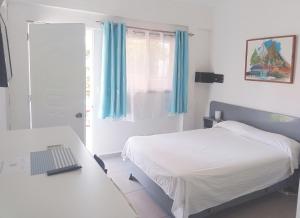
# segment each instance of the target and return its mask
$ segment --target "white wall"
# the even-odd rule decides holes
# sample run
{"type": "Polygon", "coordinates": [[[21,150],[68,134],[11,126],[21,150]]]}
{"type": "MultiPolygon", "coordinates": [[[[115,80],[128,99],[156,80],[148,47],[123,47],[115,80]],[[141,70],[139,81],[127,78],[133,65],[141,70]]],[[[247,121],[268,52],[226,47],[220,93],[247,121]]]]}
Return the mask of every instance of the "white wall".
{"type": "MultiPolygon", "coordinates": [[[[25,128],[29,128],[29,111],[27,94],[28,92],[28,71],[27,50],[26,33],[27,29],[26,20],[58,22],[93,22],[101,17],[99,13],[104,13],[113,16],[123,16],[127,18],[168,24],[187,25],[190,29],[198,34],[191,39],[191,54],[195,55],[190,57],[193,61],[190,68],[191,76],[191,83],[194,76],[195,69],[200,70],[207,70],[201,67],[207,68],[200,62],[208,62],[208,58],[209,48],[207,47],[208,43],[211,25],[211,9],[202,7],[196,4],[187,4],[181,1],[172,0],[154,1],[129,0],[125,1],[121,0],[101,1],[97,0],[81,1],[70,1],[66,0],[58,1],[42,1],[38,0],[22,1],[10,0],[9,5],[8,21],[9,35],[11,42],[12,64],[15,77],[11,83],[12,88],[11,91],[12,100],[11,98],[11,121],[13,129],[25,128]],[[38,7],[31,3],[37,3],[68,8],[79,9],[82,11],[74,10],[64,10],[54,7],[38,7]],[[94,11],[98,13],[87,13],[81,10],[94,11]],[[195,50],[198,46],[201,50],[195,50]],[[24,1],[24,4],[18,3],[24,1]]],[[[192,82],[190,93],[190,112],[185,116],[185,129],[197,126],[194,116],[195,112],[194,108],[194,98],[198,98],[197,94],[194,96],[195,88],[192,82]]]]}
{"type": "Polygon", "coordinates": [[[191,29],[191,31],[196,34],[190,40],[190,74],[189,97],[189,113],[184,116],[183,129],[203,128],[203,117],[206,111],[210,88],[211,85],[202,83],[195,83],[195,71],[204,72],[212,72],[211,53],[211,42],[212,32],[210,31],[198,29],[191,29]]]}
{"type": "Polygon", "coordinates": [[[83,0],[34,0],[22,0],[25,2],[29,2],[53,6],[96,12],[112,16],[117,16],[153,22],[162,23],[182,25],[199,27],[204,28],[211,28],[211,14],[212,10],[210,8],[200,5],[198,1],[188,0],[183,1],[181,0],[83,0]]]}
{"type": "Polygon", "coordinates": [[[8,114],[7,107],[8,105],[7,88],[0,88],[0,131],[2,130],[6,130],[8,129],[8,125],[7,114],[8,114]]]}
{"type": "Polygon", "coordinates": [[[103,18],[103,12],[112,16],[118,16],[125,17],[129,20],[135,20],[153,23],[157,22],[164,26],[168,24],[174,24],[186,26],[197,35],[191,38],[190,45],[191,50],[190,55],[191,60],[190,65],[190,80],[189,113],[185,115],[181,121],[177,118],[169,118],[157,120],[145,121],[134,124],[130,123],[117,123],[109,121],[103,123],[99,128],[98,141],[102,143],[94,146],[94,153],[106,153],[119,152],[128,136],[135,135],[146,135],[155,133],[176,131],[180,129],[190,129],[201,125],[200,113],[202,115],[203,111],[196,111],[206,104],[207,93],[206,88],[194,84],[194,72],[197,70],[208,70],[210,66],[209,58],[210,44],[211,10],[207,8],[201,8],[196,5],[183,4],[183,2],[174,0],[152,1],[121,0],[105,1],[50,1],[31,0],[29,4],[24,2],[10,0],[8,7],[8,30],[11,43],[11,52],[14,77],[11,83],[11,121],[13,129],[29,128],[28,85],[28,61],[26,36],[27,28],[26,20],[30,20],[46,22],[83,22],[90,26],[97,25],[95,21],[103,18]],[[51,7],[33,4],[32,2],[39,3],[45,3],[51,7]],[[56,6],[81,10],[70,10],[56,7],[56,6]],[[91,13],[83,10],[90,10],[98,13],[91,13]]]}
{"type": "MultiPolygon", "coordinates": [[[[283,2],[282,0],[251,0],[246,1],[234,0],[226,0],[223,4],[217,7],[214,12],[213,45],[213,53],[212,57],[214,72],[226,75],[224,84],[214,84],[211,89],[210,100],[217,100],[260,109],[292,115],[300,116],[300,70],[299,65],[300,61],[299,56],[296,56],[296,64],[295,81],[293,85],[247,81],[244,80],[245,55],[246,40],[252,38],[256,38],[281,35],[300,34],[300,26],[298,23],[300,16],[299,10],[300,4],[300,0],[287,0],[283,2]]],[[[300,45],[297,45],[297,53],[299,54],[300,45]]]]}

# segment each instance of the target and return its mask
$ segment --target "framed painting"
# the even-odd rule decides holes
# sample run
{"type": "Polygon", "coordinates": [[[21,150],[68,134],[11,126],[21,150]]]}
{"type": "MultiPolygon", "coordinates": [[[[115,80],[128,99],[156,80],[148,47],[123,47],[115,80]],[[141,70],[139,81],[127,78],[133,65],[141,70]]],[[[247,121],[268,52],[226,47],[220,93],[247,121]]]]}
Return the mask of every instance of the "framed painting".
{"type": "Polygon", "coordinates": [[[290,35],[288,36],[282,36],[263,38],[253,39],[247,40],[246,47],[246,53],[245,76],[245,80],[260,81],[268,82],[289,83],[293,83],[294,71],[295,53],[296,39],[296,35],[290,35]]]}

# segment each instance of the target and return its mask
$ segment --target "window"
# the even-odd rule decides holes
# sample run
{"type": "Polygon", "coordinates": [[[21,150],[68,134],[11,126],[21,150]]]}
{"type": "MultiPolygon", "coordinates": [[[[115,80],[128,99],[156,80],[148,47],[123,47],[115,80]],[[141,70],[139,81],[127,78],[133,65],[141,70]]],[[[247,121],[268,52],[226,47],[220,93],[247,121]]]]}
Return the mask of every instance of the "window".
{"type": "Polygon", "coordinates": [[[173,35],[155,32],[144,31],[129,29],[127,33],[127,52],[126,56],[127,60],[127,77],[128,109],[128,120],[135,120],[151,118],[163,116],[168,114],[169,99],[172,88],[172,83],[175,48],[175,38],[173,35]]]}

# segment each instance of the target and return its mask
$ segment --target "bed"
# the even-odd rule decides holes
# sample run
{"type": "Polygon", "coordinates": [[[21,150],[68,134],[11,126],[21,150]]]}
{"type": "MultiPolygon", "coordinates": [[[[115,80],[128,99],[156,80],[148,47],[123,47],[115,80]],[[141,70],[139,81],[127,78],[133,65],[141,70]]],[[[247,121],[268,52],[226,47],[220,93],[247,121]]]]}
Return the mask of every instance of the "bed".
{"type": "MultiPolygon", "coordinates": [[[[297,140],[298,134],[294,135],[292,130],[286,133],[290,138],[277,134],[267,132],[260,129],[269,130],[265,121],[262,126],[256,124],[268,118],[278,126],[273,132],[281,133],[280,128],[288,129],[286,125],[290,128],[299,122],[297,118],[269,113],[213,101],[210,107],[210,113],[213,114],[214,110],[222,110],[225,122],[220,123],[211,129],[201,129],[176,133],[164,134],[149,136],[138,136],[129,138],[124,147],[122,154],[123,158],[131,161],[133,167],[131,179],[136,179],[145,186],[150,195],[172,216],[177,218],[198,217],[204,217],[220,210],[260,196],[266,193],[280,189],[289,185],[295,180],[300,150],[300,146],[297,140]],[[244,120],[238,120],[240,115],[244,120]],[[254,128],[254,124],[261,129],[254,128]],[[250,111],[251,117],[247,118],[250,111]],[[238,109],[238,113],[233,112],[238,109]],[[249,119],[248,123],[245,119],[249,119]]],[[[269,126],[274,129],[274,124],[269,126]]]]}

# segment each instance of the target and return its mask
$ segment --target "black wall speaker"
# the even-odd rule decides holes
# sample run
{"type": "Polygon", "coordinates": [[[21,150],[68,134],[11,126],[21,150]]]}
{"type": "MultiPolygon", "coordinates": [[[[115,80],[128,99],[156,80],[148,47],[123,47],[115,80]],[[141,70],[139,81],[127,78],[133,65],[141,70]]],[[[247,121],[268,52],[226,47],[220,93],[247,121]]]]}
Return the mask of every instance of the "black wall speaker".
{"type": "Polygon", "coordinates": [[[213,82],[219,83],[223,83],[224,79],[224,75],[218,74],[216,74],[212,72],[196,72],[195,75],[195,82],[206,83],[215,83],[213,82]]]}

